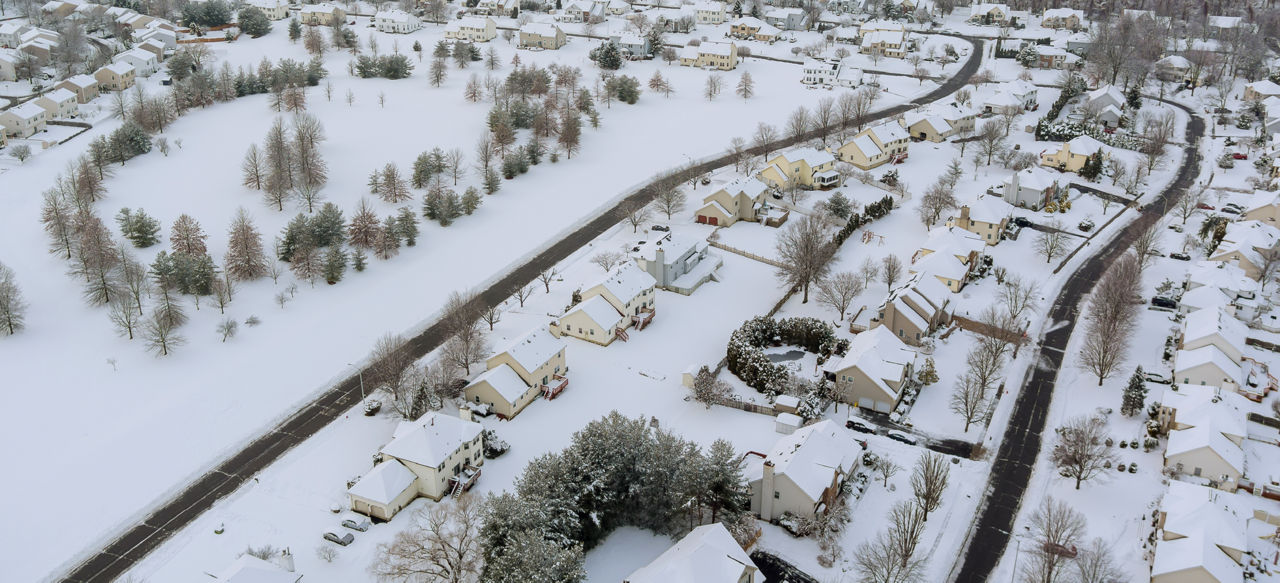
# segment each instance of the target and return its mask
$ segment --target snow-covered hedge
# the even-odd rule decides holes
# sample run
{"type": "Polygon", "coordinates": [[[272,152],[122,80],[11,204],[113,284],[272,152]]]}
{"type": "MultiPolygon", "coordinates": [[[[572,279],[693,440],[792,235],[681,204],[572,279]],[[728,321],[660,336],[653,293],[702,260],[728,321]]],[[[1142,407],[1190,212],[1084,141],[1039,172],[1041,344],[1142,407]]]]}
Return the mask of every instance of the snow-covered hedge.
{"type": "Polygon", "coordinates": [[[727,368],[745,383],[761,392],[773,395],[780,393],[790,376],[785,366],[771,362],[761,348],[776,342],[781,344],[794,345],[819,355],[820,362],[837,349],[837,339],[832,326],[819,319],[807,317],[784,318],[780,320],[759,316],[747,321],[731,335],[727,348],[727,368]]]}

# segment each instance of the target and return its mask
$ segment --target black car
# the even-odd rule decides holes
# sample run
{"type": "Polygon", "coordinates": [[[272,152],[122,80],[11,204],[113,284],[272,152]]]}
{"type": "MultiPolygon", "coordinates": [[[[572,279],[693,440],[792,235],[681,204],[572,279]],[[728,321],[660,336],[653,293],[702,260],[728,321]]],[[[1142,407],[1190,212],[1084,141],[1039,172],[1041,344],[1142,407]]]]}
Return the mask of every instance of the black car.
{"type": "Polygon", "coordinates": [[[873,425],[859,418],[850,416],[846,422],[846,427],[849,429],[865,433],[875,433],[875,429],[873,425]]]}
{"type": "Polygon", "coordinates": [[[1033,224],[1028,218],[1020,216],[1013,218],[1013,224],[1019,227],[1028,227],[1033,224]]]}
{"type": "Polygon", "coordinates": [[[669,226],[663,225],[658,225],[654,224],[650,228],[655,231],[665,231],[663,232],[670,231],[669,226]]]}
{"type": "Polygon", "coordinates": [[[1169,254],[1169,257],[1176,260],[1185,261],[1190,261],[1190,257],[1187,253],[1173,252],[1169,254]]]}
{"type": "Polygon", "coordinates": [[[1178,305],[1176,301],[1170,298],[1158,296],[1156,296],[1151,299],[1151,304],[1154,306],[1163,308],[1176,309],[1178,305]]]}

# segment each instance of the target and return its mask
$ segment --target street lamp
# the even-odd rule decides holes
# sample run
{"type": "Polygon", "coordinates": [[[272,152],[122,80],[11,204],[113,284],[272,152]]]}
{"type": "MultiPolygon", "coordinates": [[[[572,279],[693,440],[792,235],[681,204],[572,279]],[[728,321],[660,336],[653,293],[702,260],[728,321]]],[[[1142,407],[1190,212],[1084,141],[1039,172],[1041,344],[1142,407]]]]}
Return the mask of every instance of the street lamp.
{"type": "Polygon", "coordinates": [[[1013,583],[1016,581],[1017,573],[1017,565],[1020,554],[1020,544],[1024,535],[1012,533],[998,528],[992,527],[995,530],[1009,536],[1015,540],[1015,554],[1010,581],[1013,583]]]}
{"type": "MultiPolygon", "coordinates": [[[[363,368],[358,368],[359,381],[361,392],[361,401],[365,400],[365,390],[363,380],[363,368]]],[[[346,363],[350,366],[356,366],[355,364],[351,363],[346,363]]]]}

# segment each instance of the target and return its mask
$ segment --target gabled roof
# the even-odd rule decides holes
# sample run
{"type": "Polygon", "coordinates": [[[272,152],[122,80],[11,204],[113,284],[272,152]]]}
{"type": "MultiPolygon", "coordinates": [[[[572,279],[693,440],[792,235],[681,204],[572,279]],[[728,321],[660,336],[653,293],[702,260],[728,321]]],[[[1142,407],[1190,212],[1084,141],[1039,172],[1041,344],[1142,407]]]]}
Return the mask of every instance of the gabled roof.
{"type": "Polygon", "coordinates": [[[1048,172],[1038,167],[1034,166],[1023,170],[1005,179],[1003,184],[1008,185],[1013,181],[1016,175],[1020,188],[1025,188],[1037,191],[1043,191],[1056,183],[1055,177],[1048,172]]]}
{"type": "Polygon", "coordinates": [[[1190,342],[1216,334],[1220,334],[1222,338],[1237,351],[1243,353],[1245,348],[1244,340],[1248,334],[1248,330],[1244,323],[1218,309],[1195,310],[1186,316],[1185,320],[1184,343],[1190,342]]]}
{"type": "Polygon", "coordinates": [[[1100,150],[1107,152],[1111,152],[1111,147],[1088,135],[1080,135],[1067,142],[1072,152],[1077,154],[1086,155],[1090,155],[1100,150]]]}
{"type": "Polygon", "coordinates": [[[1170,55],[1159,60],[1154,64],[1158,67],[1166,67],[1180,69],[1188,69],[1192,67],[1192,63],[1187,59],[1180,55],[1170,55]]]}
{"type": "Polygon", "coordinates": [[[1179,385],[1176,391],[1171,387],[1165,389],[1160,401],[1161,406],[1174,411],[1174,421],[1178,426],[1199,427],[1209,427],[1230,437],[1242,439],[1247,437],[1246,415],[1251,409],[1245,397],[1233,391],[1224,390],[1217,386],[1179,385]]]}
{"type": "Polygon", "coordinates": [[[828,371],[837,372],[856,367],[868,377],[883,391],[889,395],[896,395],[898,390],[888,385],[887,380],[899,381],[904,378],[906,366],[914,362],[915,355],[893,332],[882,326],[859,333],[854,337],[846,354],[828,371]]]}
{"type": "Polygon", "coordinates": [[[482,432],[482,426],[478,423],[431,411],[401,430],[397,430],[398,436],[380,450],[385,455],[437,469],[465,443],[475,439],[482,432]]]}
{"type": "Polygon", "coordinates": [[[486,371],[475,378],[469,385],[473,386],[485,381],[507,402],[513,404],[528,391],[529,387],[509,365],[505,363],[486,371]]]}
{"type": "Polygon", "coordinates": [[[546,37],[557,37],[561,29],[556,25],[549,23],[530,22],[519,29],[521,33],[546,37]]]}
{"type": "Polygon", "coordinates": [[[418,477],[397,459],[390,459],[377,465],[348,490],[348,493],[383,505],[389,504],[413,484],[418,477]]]}
{"type": "Polygon", "coordinates": [[[116,62],[103,66],[100,70],[105,69],[118,75],[123,76],[136,70],[133,65],[126,62],[116,62]]]}
{"type": "Polygon", "coordinates": [[[900,22],[880,19],[876,19],[862,23],[859,27],[859,31],[863,33],[879,30],[884,31],[896,31],[901,32],[905,30],[904,25],[900,22]]]}
{"type": "Polygon", "coordinates": [[[1268,96],[1275,96],[1280,95],[1280,86],[1273,82],[1267,79],[1262,80],[1247,84],[1245,87],[1253,89],[1257,93],[1268,96]]]}
{"type": "Polygon", "coordinates": [[[46,114],[45,110],[33,101],[29,101],[21,105],[9,109],[7,112],[19,118],[28,120],[37,118],[46,114]]]}
{"type": "Polygon", "coordinates": [[[903,122],[908,129],[922,122],[927,124],[940,134],[944,134],[952,130],[951,126],[942,116],[930,114],[927,112],[912,112],[904,115],[903,122]]]}
{"type": "Polygon", "coordinates": [[[1257,282],[1248,277],[1241,267],[1223,262],[1206,260],[1193,263],[1188,272],[1188,281],[1192,284],[1192,288],[1200,286],[1212,286],[1235,292],[1245,292],[1257,290],[1259,286],[1257,282]]]}
{"type": "Polygon", "coordinates": [[[656,280],[649,274],[641,269],[633,263],[628,262],[614,268],[602,281],[595,285],[601,285],[615,297],[623,303],[627,303],[640,295],[643,291],[653,288],[656,284],[656,280]]]}
{"type": "Polygon", "coordinates": [[[1009,217],[1012,213],[1012,206],[999,197],[991,196],[981,196],[968,204],[970,220],[994,224],[998,224],[1009,217]]]}
{"type": "Polygon", "coordinates": [[[758,29],[769,25],[762,20],[761,19],[749,16],[744,16],[744,17],[736,19],[729,24],[734,27],[741,27],[754,28],[758,29]]]}
{"type": "Polygon", "coordinates": [[[1211,285],[1201,285],[1183,293],[1180,302],[1183,306],[1199,311],[1220,309],[1230,304],[1231,300],[1222,289],[1211,285]]]}
{"type": "Polygon", "coordinates": [[[813,501],[819,500],[824,490],[832,484],[836,469],[848,472],[856,457],[856,448],[843,429],[830,420],[823,420],[779,439],[766,459],[773,463],[775,476],[787,476],[813,501]]]}
{"type": "Polygon", "coordinates": [[[1086,102],[1093,103],[1099,100],[1103,100],[1112,104],[1121,105],[1127,101],[1122,91],[1113,85],[1108,84],[1092,91],[1086,92],[1086,102]]]}
{"type": "Polygon", "coordinates": [[[77,97],[75,93],[65,88],[60,88],[49,92],[42,96],[43,97],[58,103],[70,100],[76,100],[77,97]]]}
{"type": "Polygon", "coordinates": [[[967,257],[974,252],[981,253],[986,245],[982,238],[972,232],[956,227],[943,227],[930,228],[926,242],[921,245],[920,249],[929,251],[933,254],[942,254],[954,256],[963,256],[967,257]]]}
{"type": "Polygon", "coordinates": [[[624,583],[739,583],[743,574],[749,570],[753,575],[746,581],[753,583],[764,580],[746,553],[737,543],[722,524],[714,523],[697,527],[675,544],[645,566],[640,568],[624,579],[624,583]]]}
{"type": "Polygon", "coordinates": [[[869,159],[874,158],[883,152],[868,135],[854,137],[850,142],[869,159]]]}
{"type": "Polygon", "coordinates": [[[374,17],[377,20],[387,20],[397,22],[407,23],[417,18],[402,10],[396,9],[391,10],[377,12],[374,17]]]}
{"type": "Polygon", "coordinates": [[[735,47],[733,44],[724,42],[703,42],[697,47],[700,54],[706,54],[722,56],[729,56],[735,54],[735,47]]]}
{"type": "Polygon", "coordinates": [[[868,129],[866,135],[874,135],[877,140],[882,144],[909,139],[909,136],[904,129],[897,122],[889,121],[868,129]]]}
{"type": "Polygon", "coordinates": [[[1044,11],[1043,15],[1043,19],[1058,18],[1068,18],[1073,15],[1083,20],[1085,16],[1082,10],[1068,8],[1049,8],[1044,11]]]}
{"type": "Polygon", "coordinates": [[[506,353],[529,373],[539,368],[557,354],[565,349],[566,344],[563,340],[556,338],[546,329],[539,327],[533,329],[524,336],[513,342],[497,354],[506,353]]]}
{"type": "MultiPolygon", "coordinates": [[[[1166,458],[1205,448],[1213,452],[1238,473],[1244,473],[1244,452],[1239,446],[1225,436],[1221,431],[1209,426],[1199,426],[1170,432],[1166,452],[1166,458]]],[[[1210,478],[1216,478],[1216,476],[1206,476],[1210,478]]]]}
{"type": "Polygon", "coordinates": [[[1215,258],[1234,252],[1238,252],[1256,266],[1260,266],[1262,261],[1257,248],[1272,248],[1280,243],[1280,229],[1258,221],[1241,221],[1228,224],[1226,234],[1218,247],[1210,257],[1215,258]]]}
{"type": "Polygon", "coordinates": [[[1204,364],[1213,364],[1218,368],[1232,381],[1239,385],[1244,385],[1244,374],[1240,363],[1234,361],[1214,345],[1207,345],[1193,350],[1179,350],[1175,356],[1175,373],[1179,373],[1204,364]]]}
{"type": "Polygon", "coordinates": [[[803,161],[811,167],[815,167],[826,164],[835,162],[835,157],[828,151],[810,147],[803,148],[798,148],[783,152],[780,156],[789,162],[793,162],[803,161]]]}
{"type": "Polygon", "coordinates": [[[608,331],[620,326],[624,318],[603,296],[596,295],[572,307],[565,315],[581,312],[603,329],[608,331]]]}
{"type": "Polygon", "coordinates": [[[1157,542],[1151,573],[1153,578],[1159,576],[1198,568],[1202,568],[1219,582],[1243,581],[1243,568],[1203,534],[1179,539],[1162,541],[1157,542]]]}
{"type": "Polygon", "coordinates": [[[286,571],[275,564],[244,553],[225,569],[213,576],[214,583],[296,583],[302,579],[302,575],[286,571]]]}

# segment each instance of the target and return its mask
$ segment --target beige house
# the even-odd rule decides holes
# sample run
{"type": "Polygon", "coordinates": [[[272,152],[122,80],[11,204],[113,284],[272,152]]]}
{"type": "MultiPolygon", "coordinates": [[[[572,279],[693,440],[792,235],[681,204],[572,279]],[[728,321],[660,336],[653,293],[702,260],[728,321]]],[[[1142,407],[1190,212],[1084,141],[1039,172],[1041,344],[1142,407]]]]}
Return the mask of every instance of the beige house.
{"type": "Polygon", "coordinates": [[[46,119],[75,117],[78,111],[76,94],[66,89],[55,89],[37,98],[34,102],[46,111],[46,119]]]}
{"type": "Polygon", "coordinates": [[[966,284],[985,251],[986,243],[983,239],[967,230],[948,226],[930,229],[929,238],[913,255],[908,269],[910,273],[927,273],[934,276],[953,292],[959,292],[966,284]]]}
{"type": "Polygon", "coordinates": [[[906,33],[902,30],[874,30],[862,33],[862,39],[858,52],[865,54],[877,53],[884,56],[895,58],[904,58],[906,54],[906,33]]]}
{"type": "Polygon", "coordinates": [[[800,518],[811,518],[825,511],[827,505],[834,500],[856,463],[858,449],[848,431],[829,419],[799,429],[779,439],[769,454],[761,459],[759,454],[748,454],[744,474],[751,491],[750,511],[766,521],[775,520],[788,513],[800,518]]]}
{"type": "Polygon", "coordinates": [[[759,179],[773,187],[782,189],[791,182],[804,189],[825,189],[839,186],[839,175],[835,170],[835,157],[829,152],[812,148],[799,148],[782,153],[767,161],[765,169],[756,174],[759,179]]]}
{"type": "Polygon", "coordinates": [[[248,554],[243,554],[227,567],[214,574],[209,574],[212,578],[210,583],[299,583],[303,577],[302,573],[293,572],[293,558],[287,547],[279,556],[271,558],[279,563],[261,559],[248,554]],[[280,565],[288,565],[287,569],[280,565]]]}
{"type": "Polygon", "coordinates": [[[1254,195],[1254,199],[1258,201],[1241,215],[1241,221],[1260,221],[1264,224],[1275,225],[1280,217],[1280,196],[1276,196],[1270,193],[1265,193],[1262,191],[1255,191],[1254,195]]]}
{"type": "Polygon", "coordinates": [[[1084,13],[1080,10],[1069,8],[1051,8],[1044,10],[1041,21],[1040,27],[1054,29],[1063,29],[1076,30],[1080,28],[1084,18],[1084,13]]]}
{"type": "Polygon", "coordinates": [[[418,496],[438,501],[448,494],[459,493],[469,488],[479,476],[483,458],[483,427],[470,419],[469,412],[464,412],[466,419],[445,415],[433,410],[414,422],[402,422],[394,432],[392,441],[382,448],[379,457],[382,461],[348,490],[351,510],[381,520],[389,520],[418,496]]]}
{"type": "Polygon", "coordinates": [[[117,62],[103,66],[93,74],[100,90],[123,91],[133,87],[135,80],[135,70],[133,66],[122,62],[117,62]]]}
{"type": "Polygon", "coordinates": [[[1151,573],[1152,583],[1237,583],[1245,580],[1243,572],[1248,532],[1272,531],[1277,517],[1267,512],[1259,512],[1256,506],[1239,503],[1253,498],[1229,495],[1212,488],[1172,479],[1159,507],[1156,525],[1161,536],[1155,547],[1151,573]],[[1256,521],[1255,531],[1249,524],[1256,521]]]}
{"type": "Polygon", "coordinates": [[[1267,79],[1263,79],[1245,85],[1243,96],[1245,101],[1261,101],[1271,97],[1275,97],[1280,96],[1280,85],[1277,84],[1267,79]]]}
{"type": "Polygon", "coordinates": [[[445,26],[444,37],[448,39],[462,40],[475,43],[490,41],[497,37],[495,21],[489,17],[465,17],[458,20],[451,21],[445,26]]]}
{"type": "Polygon", "coordinates": [[[911,376],[916,354],[886,326],[879,326],[860,333],[855,336],[845,356],[825,369],[828,377],[834,380],[839,400],[857,407],[888,413],[896,407],[911,376]]]}
{"type": "Polygon", "coordinates": [[[68,78],[54,87],[56,88],[69,90],[76,94],[78,104],[83,104],[95,99],[98,95],[98,82],[94,77],[84,74],[80,74],[68,78]]]}
{"type": "Polygon", "coordinates": [[[299,12],[298,18],[301,23],[309,25],[331,26],[335,21],[340,22],[345,22],[347,15],[346,11],[340,7],[329,3],[321,3],[319,4],[307,4],[303,5],[299,12]]]}
{"type": "Polygon", "coordinates": [[[552,322],[552,333],[570,336],[605,346],[609,345],[621,334],[625,334],[626,318],[609,304],[603,297],[597,296],[583,301],[572,307],[556,322],[552,322]]]}
{"type": "Polygon", "coordinates": [[[725,23],[727,19],[726,3],[715,0],[709,0],[694,4],[694,11],[697,24],[719,25],[725,23]]]}
{"type": "Polygon", "coordinates": [[[536,329],[509,345],[486,361],[486,368],[492,369],[504,364],[508,366],[528,385],[552,388],[560,388],[559,383],[568,369],[565,352],[566,344],[542,329],[536,329]]]}
{"type": "Polygon", "coordinates": [[[730,226],[740,220],[757,221],[759,212],[765,203],[765,196],[768,186],[763,182],[755,178],[741,178],[727,184],[704,198],[702,207],[695,212],[696,223],[718,226],[730,226]]]}
{"type": "Polygon", "coordinates": [[[540,386],[529,386],[505,363],[479,374],[465,389],[465,396],[468,402],[489,405],[494,413],[501,419],[510,419],[519,413],[541,393],[540,386]]]}
{"type": "Polygon", "coordinates": [[[35,102],[30,101],[0,113],[0,125],[7,137],[28,138],[34,134],[45,130],[47,118],[46,110],[35,102]]]}
{"type": "Polygon", "coordinates": [[[778,40],[781,30],[755,17],[746,16],[735,20],[731,23],[729,35],[734,38],[772,43],[778,40]]]}
{"type": "Polygon", "coordinates": [[[1242,269],[1248,277],[1257,281],[1262,277],[1262,268],[1266,262],[1260,253],[1264,250],[1271,249],[1280,244],[1280,229],[1258,221],[1229,222],[1226,234],[1216,250],[1207,258],[1211,261],[1223,262],[1236,265],[1242,269]]]}
{"type": "Polygon", "coordinates": [[[562,47],[566,42],[566,37],[564,33],[558,26],[548,23],[529,23],[519,28],[519,48],[536,48],[556,50],[562,47]]]}
{"type": "Polygon", "coordinates": [[[623,583],[762,583],[764,578],[747,554],[721,523],[712,523],[695,528],[683,538],[652,561],[623,579],[623,583]]]}
{"type": "Polygon", "coordinates": [[[905,343],[914,346],[919,346],[925,337],[949,323],[951,318],[950,307],[950,290],[935,278],[921,273],[912,276],[901,286],[891,292],[877,309],[868,328],[873,329],[881,327],[887,328],[891,334],[905,343]]]}
{"type": "Polygon", "coordinates": [[[1235,392],[1245,385],[1245,374],[1239,361],[1234,361],[1215,345],[1209,344],[1190,350],[1178,350],[1175,356],[1174,382],[1183,385],[1219,386],[1235,392]]]}
{"type": "Polygon", "coordinates": [[[651,322],[655,314],[656,282],[652,275],[640,269],[636,264],[628,262],[615,268],[600,282],[580,293],[581,301],[572,307],[557,321],[551,324],[551,333],[556,336],[568,335],[602,345],[609,345],[614,339],[630,340],[626,330],[634,324],[639,331],[651,322]]]}
{"type": "Polygon", "coordinates": [[[909,133],[910,137],[920,140],[940,143],[951,137],[955,132],[954,128],[941,116],[919,112],[911,112],[902,117],[899,121],[900,125],[909,133]]]}
{"type": "Polygon", "coordinates": [[[680,65],[704,68],[710,68],[727,71],[735,69],[738,62],[736,45],[730,42],[702,42],[699,46],[689,45],[682,48],[679,54],[680,65]]]}
{"type": "Polygon", "coordinates": [[[1204,309],[1189,313],[1185,319],[1185,328],[1182,339],[1181,350],[1193,350],[1207,346],[1215,346],[1232,361],[1239,362],[1244,359],[1245,341],[1249,331],[1244,323],[1219,309],[1204,309]]]}
{"type": "Polygon", "coordinates": [[[1010,206],[1002,200],[994,197],[980,196],[977,200],[960,208],[959,214],[948,219],[945,224],[949,227],[956,227],[977,235],[989,246],[997,245],[1001,239],[1001,235],[1007,227],[1012,210],[1010,206]]]}
{"type": "Polygon", "coordinates": [[[1006,4],[985,3],[975,3],[970,8],[970,15],[967,22],[977,24],[1002,26],[1011,22],[1009,18],[1011,11],[1006,4]]]}
{"type": "Polygon", "coordinates": [[[77,4],[66,2],[59,0],[50,0],[42,5],[40,10],[44,14],[51,17],[55,20],[61,20],[74,12],[77,4]]]}
{"type": "Polygon", "coordinates": [[[857,134],[848,142],[838,148],[836,155],[842,161],[849,163],[862,170],[868,170],[892,161],[896,163],[903,160],[907,157],[910,138],[906,130],[898,122],[890,121],[878,126],[865,129],[857,134]]]}
{"type": "Polygon", "coordinates": [[[1089,157],[1101,151],[1104,163],[1110,156],[1110,147],[1087,135],[1082,135],[1065,142],[1056,150],[1046,149],[1040,153],[1040,165],[1068,172],[1079,172],[1084,166],[1089,157]]]}
{"type": "Polygon", "coordinates": [[[0,82],[7,81],[16,81],[17,67],[19,63],[19,57],[7,50],[0,49],[0,82]]]}

